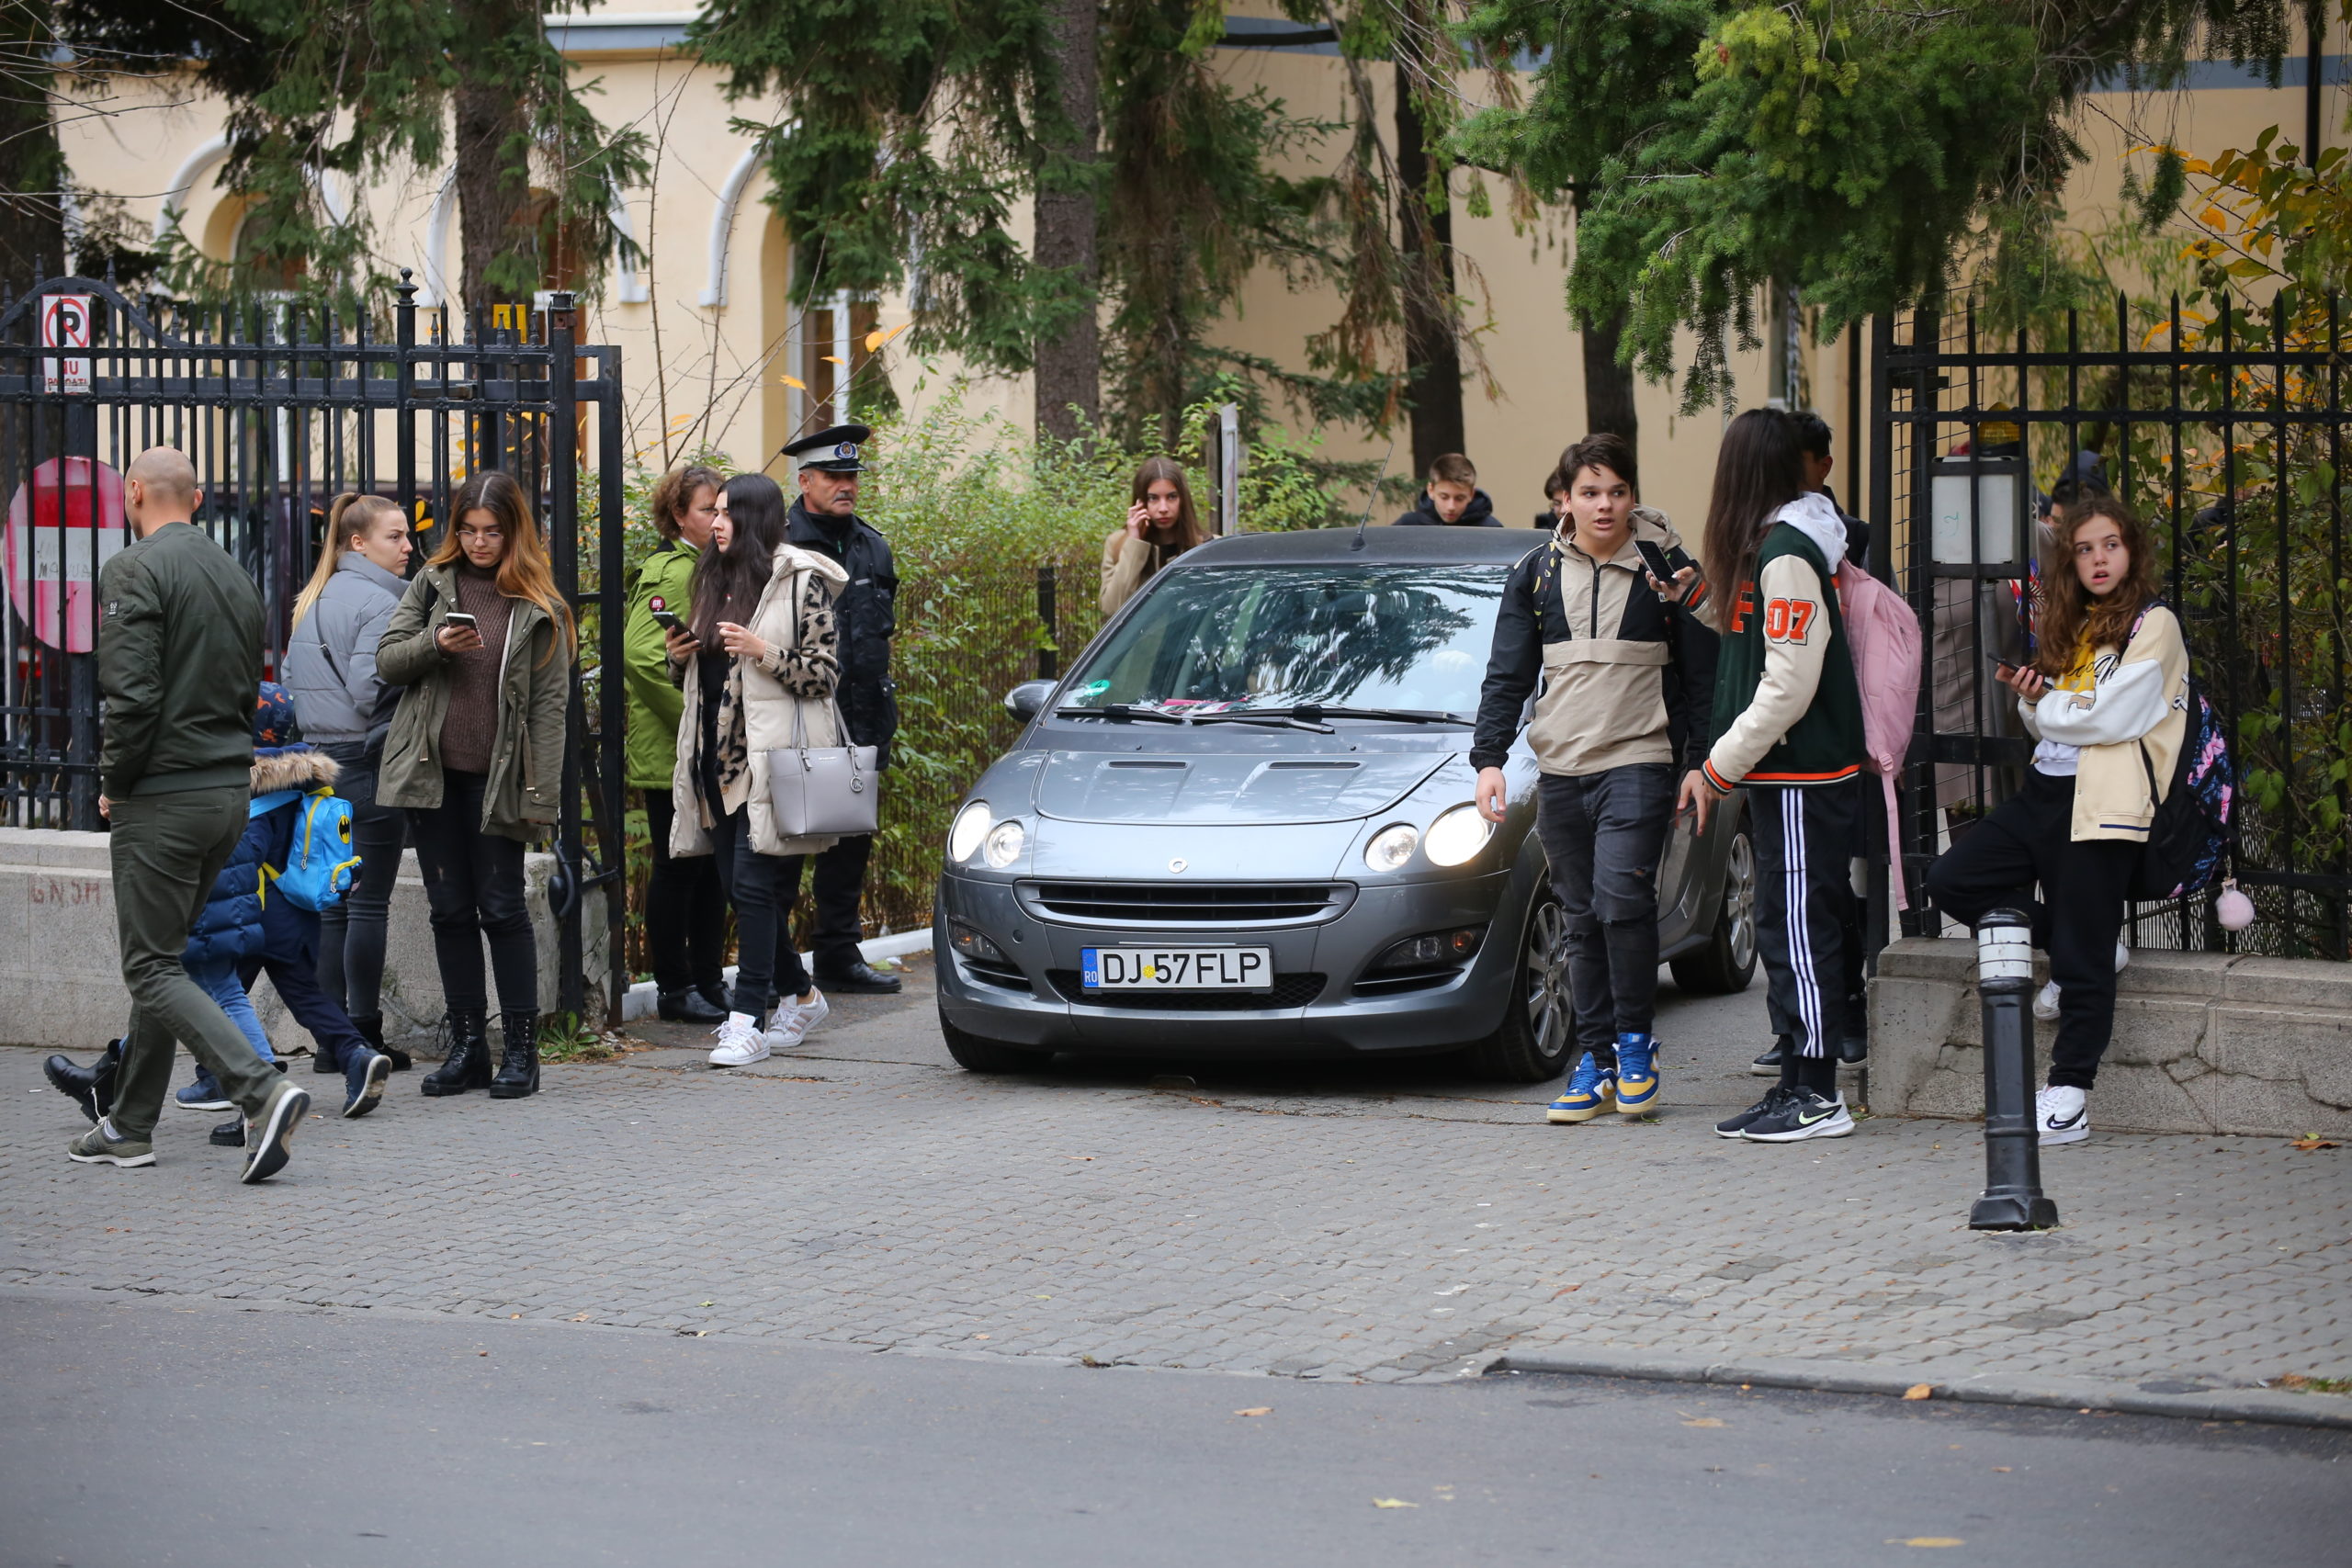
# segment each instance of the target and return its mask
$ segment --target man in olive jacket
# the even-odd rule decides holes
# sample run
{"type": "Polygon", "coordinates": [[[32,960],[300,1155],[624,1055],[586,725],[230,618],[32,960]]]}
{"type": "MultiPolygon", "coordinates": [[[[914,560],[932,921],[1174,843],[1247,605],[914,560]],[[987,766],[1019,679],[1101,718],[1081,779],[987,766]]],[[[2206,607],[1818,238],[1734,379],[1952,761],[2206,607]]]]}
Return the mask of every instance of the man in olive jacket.
{"type": "Polygon", "coordinates": [[[187,976],[180,960],[192,927],[247,825],[253,716],[261,672],[262,604],[250,577],[189,520],[201,498],[187,457],[160,446],[140,456],[125,474],[126,513],[138,539],[106,563],[99,575],[98,679],[104,701],[100,806],[111,823],[110,857],[123,976],[133,1006],[110,1112],[68,1148],[74,1161],[133,1167],[153,1164],[153,1136],[173,1070],[175,1041],[186,1043],[247,1118],[245,1182],[261,1181],[285,1165],[289,1139],[309,1108],[309,1096],[267,1066],[218,1005],[187,976]]]}

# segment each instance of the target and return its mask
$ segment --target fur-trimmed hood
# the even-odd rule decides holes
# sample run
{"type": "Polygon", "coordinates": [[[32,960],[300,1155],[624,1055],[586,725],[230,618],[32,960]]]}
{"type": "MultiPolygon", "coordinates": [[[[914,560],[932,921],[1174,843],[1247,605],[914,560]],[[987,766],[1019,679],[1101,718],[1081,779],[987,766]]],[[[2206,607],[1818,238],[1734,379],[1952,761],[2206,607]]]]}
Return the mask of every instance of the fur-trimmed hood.
{"type": "Polygon", "coordinates": [[[339,776],[340,764],[325,753],[306,746],[294,746],[254,754],[250,770],[250,794],[256,797],[289,789],[306,792],[334,785],[339,776]]]}

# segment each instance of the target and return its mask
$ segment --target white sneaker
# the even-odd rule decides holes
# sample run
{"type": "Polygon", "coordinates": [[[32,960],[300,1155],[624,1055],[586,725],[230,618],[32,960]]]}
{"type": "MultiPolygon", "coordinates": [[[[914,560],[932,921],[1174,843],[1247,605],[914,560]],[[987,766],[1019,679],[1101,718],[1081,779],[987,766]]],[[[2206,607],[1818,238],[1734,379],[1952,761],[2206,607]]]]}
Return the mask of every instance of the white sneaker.
{"type": "Polygon", "coordinates": [[[2086,1092],[2072,1086],[2049,1086],[2036,1092],[2036,1122],[2041,1145],[2063,1145],[2086,1140],[2089,1130],[2086,1092]]]}
{"type": "Polygon", "coordinates": [[[750,1065],[767,1058],[771,1053],[769,1043],[750,1015],[731,1011],[717,1032],[719,1043],[707,1058],[714,1066],[738,1066],[750,1065]]]}
{"type": "Polygon", "coordinates": [[[2038,1020],[2047,1021],[2058,1020],[2060,1013],[2060,988],[2054,980],[2041,987],[2036,995],[2031,1005],[2032,1015],[2038,1020]]]}
{"type": "Polygon", "coordinates": [[[811,986],[811,1000],[804,1004],[788,996],[779,1001],[763,1036],[772,1051],[789,1050],[802,1043],[810,1029],[829,1014],[830,1007],[822,992],[811,986]]]}
{"type": "Polygon", "coordinates": [[[2114,962],[2114,970],[2120,973],[2129,965],[2131,951],[2120,936],[2116,944],[2114,962]]]}

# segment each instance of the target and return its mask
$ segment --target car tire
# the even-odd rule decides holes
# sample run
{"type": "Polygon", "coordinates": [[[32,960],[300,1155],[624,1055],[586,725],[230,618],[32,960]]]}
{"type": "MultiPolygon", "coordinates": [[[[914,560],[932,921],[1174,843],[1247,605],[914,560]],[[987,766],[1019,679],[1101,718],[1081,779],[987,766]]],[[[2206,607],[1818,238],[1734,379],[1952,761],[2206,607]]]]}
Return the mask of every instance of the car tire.
{"type": "Polygon", "coordinates": [[[1498,1081],[1526,1083],[1544,1081],[1560,1075],[1567,1063],[1574,1038],[1573,1011],[1567,976],[1564,919],[1558,900],[1546,885],[1535,894],[1521,927],[1517,977],[1500,1023],[1493,1033],[1470,1046],[1464,1054],[1468,1069],[1476,1077],[1498,1081]]]}
{"type": "Polygon", "coordinates": [[[1736,829],[1725,855],[1723,890],[1714,928],[1705,945],[1674,958],[1669,962],[1676,983],[1685,991],[1701,994],[1732,994],[1745,990],[1750,983],[1757,964],[1757,859],[1752,837],[1745,823],[1736,829]]]}
{"type": "Polygon", "coordinates": [[[951,1022],[942,1011],[938,1019],[939,1027],[951,1058],[967,1071],[995,1074],[1041,1071],[1048,1065],[1053,1053],[1013,1046],[970,1033],[951,1022]]]}

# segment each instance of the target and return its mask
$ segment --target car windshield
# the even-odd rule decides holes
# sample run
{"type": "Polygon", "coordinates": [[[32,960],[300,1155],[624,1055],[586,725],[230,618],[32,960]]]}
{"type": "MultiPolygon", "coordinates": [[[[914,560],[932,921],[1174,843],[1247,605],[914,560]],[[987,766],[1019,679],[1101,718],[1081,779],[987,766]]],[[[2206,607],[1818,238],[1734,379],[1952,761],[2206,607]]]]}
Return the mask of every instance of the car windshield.
{"type": "Polygon", "coordinates": [[[1170,573],[1075,673],[1064,711],[1123,705],[1193,716],[1313,705],[1475,713],[1507,568],[1500,566],[1367,565],[1196,570],[1170,573]]]}

